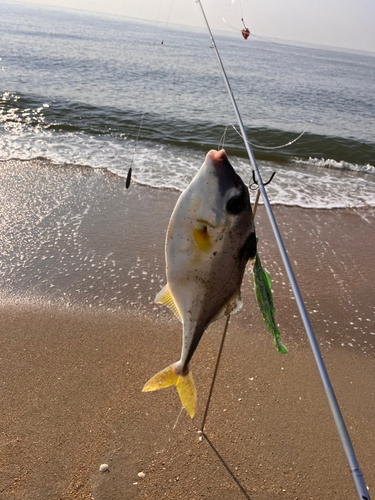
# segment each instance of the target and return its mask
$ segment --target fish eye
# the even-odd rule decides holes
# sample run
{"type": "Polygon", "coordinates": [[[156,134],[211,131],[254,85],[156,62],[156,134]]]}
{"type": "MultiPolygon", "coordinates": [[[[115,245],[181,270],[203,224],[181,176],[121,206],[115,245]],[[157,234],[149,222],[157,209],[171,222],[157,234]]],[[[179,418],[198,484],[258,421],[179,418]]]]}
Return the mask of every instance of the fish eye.
{"type": "Polygon", "coordinates": [[[235,215],[237,215],[243,211],[246,205],[246,201],[244,193],[242,192],[241,194],[233,197],[229,200],[226,206],[226,209],[228,213],[235,215]]]}

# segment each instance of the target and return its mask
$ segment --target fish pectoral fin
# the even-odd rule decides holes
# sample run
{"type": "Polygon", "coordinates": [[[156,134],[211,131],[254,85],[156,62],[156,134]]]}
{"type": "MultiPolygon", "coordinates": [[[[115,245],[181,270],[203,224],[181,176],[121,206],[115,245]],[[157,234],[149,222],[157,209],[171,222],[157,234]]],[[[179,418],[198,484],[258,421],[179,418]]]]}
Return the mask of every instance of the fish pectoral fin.
{"type": "Polygon", "coordinates": [[[194,239],[200,250],[204,252],[204,253],[208,253],[210,250],[212,246],[211,238],[210,237],[207,226],[204,224],[198,224],[194,227],[193,231],[193,235],[194,239]]]}
{"type": "Polygon", "coordinates": [[[195,414],[197,398],[195,386],[191,372],[189,371],[187,375],[180,375],[176,374],[176,364],[172,364],[157,374],[148,381],[143,388],[141,392],[148,392],[157,390],[174,385],[176,386],[181,402],[191,418],[193,418],[195,414]]]}
{"type": "Polygon", "coordinates": [[[165,305],[171,309],[171,310],[180,321],[183,322],[181,314],[174,300],[171,292],[169,288],[168,283],[167,285],[162,288],[162,289],[157,295],[155,299],[156,303],[165,305]]]}

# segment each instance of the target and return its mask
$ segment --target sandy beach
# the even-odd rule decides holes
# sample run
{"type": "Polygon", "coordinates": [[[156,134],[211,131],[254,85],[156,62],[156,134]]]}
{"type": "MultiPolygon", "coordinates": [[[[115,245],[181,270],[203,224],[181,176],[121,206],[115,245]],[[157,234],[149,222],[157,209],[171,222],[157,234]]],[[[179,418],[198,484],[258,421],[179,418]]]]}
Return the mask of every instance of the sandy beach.
{"type": "MultiPolygon", "coordinates": [[[[152,301],[165,282],[164,241],[168,220],[179,194],[174,191],[156,190],[134,184],[126,191],[125,180],[99,169],[53,165],[41,160],[0,162],[0,253],[0,380],[1,384],[0,463],[0,499],[89,499],[93,500],[156,499],[294,500],[353,499],[356,493],[325,394],[263,206],[258,209],[256,220],[260,259],[272,278],[277,321],[289,355],[278,355],[255,303],[250,273],[244,277],[242,310],[232,317],[202,441],[197,432],[200,427],[224,324],[223,319],[208,327],[191,362],[198,395],[197,414],[192,421],[182,408],[174,388],[144,395],[141,388],[150,377],[179,358],[181,346],[181,326],[169,311],[152,301]],[[106,473],[98,471],[102,463],[110,465],[106,473]]],[[[275,206],[274,212],[292,264],[370,494],[375,496],[375,357],[374,282],[375,211],[370,209],[316,210],[275,206]]]]}

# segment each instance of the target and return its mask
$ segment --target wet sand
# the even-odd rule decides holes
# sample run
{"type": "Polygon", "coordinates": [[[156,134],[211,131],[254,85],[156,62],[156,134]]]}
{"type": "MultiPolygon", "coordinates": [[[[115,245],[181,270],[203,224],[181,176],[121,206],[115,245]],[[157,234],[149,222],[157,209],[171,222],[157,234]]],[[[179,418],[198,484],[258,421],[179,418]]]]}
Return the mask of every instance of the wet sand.
{"type": "MultiPolygon", "coordinates": [[[[182,410],[175,389],[143,394],[141,388],[152,375],[180,357],[181,326],[169,311],[152,303],[164,282],[164,237],[169,217],[179,194],[133,185],[127,192],[124,180],[100,170],[66,166],[57,168],[43,161],[23,162],[0,162],[1,225],[0,298],[1,309],[0,361],[2,412],[0,427],[0,499],[24,499],[199,499],[351,499],[357,496],[312,355],[262,206],[256,219],[260,258],[272,277],[277,320],[289,355],[279,356],[255,306],[250,275],[245,276],[243,287],[244,308],[232,317],[202,442],[198,436],[224,321],[211,325],[201,340],[191,365],[198,392],[198,408],[194,421],[182,410]],[[109,472],[99,473],[101,463],[109,463],[109,472]],[[143,470],[145,480],[136,475],[143,470]]],[[[375,414],[374,410],[375,346],[374,298],[375,271],[373,262],[375,212],[371,210],[306,210],[289,207],[275,207],[275,213],[360,465],[373,497],[375,486],[375,414]]]]}

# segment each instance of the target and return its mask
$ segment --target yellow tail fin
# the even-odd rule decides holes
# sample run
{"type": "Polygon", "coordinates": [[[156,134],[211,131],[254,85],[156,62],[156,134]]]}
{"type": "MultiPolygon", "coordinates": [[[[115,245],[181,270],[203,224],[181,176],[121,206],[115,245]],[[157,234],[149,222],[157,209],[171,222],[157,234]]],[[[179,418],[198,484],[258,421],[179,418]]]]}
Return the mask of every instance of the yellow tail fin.
{"type": "Polygon", "coordinates": [[[181,402],[191,418],[193,418],[195,414],[197,397],[196,395],[196,391],[191,371],[185,376],[176,374],[176,364],[173,364],[168,367],[157,374],[146,383],[141,392],[147,392],[157,390],[168,387],[172,385],[176,386],[181,402]]]}

